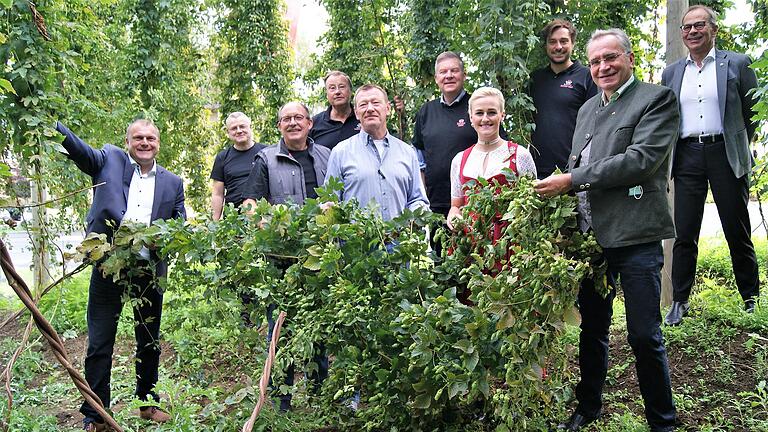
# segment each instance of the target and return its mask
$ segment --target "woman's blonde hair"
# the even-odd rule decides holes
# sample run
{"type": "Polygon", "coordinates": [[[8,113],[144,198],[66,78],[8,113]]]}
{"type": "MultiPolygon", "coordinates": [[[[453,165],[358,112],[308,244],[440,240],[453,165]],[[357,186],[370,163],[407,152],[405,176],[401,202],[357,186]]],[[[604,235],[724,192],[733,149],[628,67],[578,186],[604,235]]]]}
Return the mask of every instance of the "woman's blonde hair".
{"type": "Polygon", "coordinates": [[[503,95],[500,90],[492,87],[482,87],[475,90],[472,94],[468,102],[469,108],[469,113],[472,114],[472,108],[473,102],[477,99],[484,97],[492,97],[496,99],[499,106],[500,112],[505,112],[505,100],[503,95]]]}

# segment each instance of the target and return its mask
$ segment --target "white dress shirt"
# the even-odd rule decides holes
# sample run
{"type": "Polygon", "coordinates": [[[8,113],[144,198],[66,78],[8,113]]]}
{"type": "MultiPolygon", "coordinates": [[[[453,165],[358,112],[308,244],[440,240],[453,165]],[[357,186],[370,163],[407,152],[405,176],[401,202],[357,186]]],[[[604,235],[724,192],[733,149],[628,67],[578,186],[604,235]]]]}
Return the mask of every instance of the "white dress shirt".
{"type": "Polygon", "coordinates": [[[717,87],[715,49],[713,47],[702,62],[701,68],[693,61],[689,53],[680,91],[681,127],[680,136],[684,138],[723,133],[723,127],[720,114],[717,87]]]}
{"type": "MultiPolygon", "coordinates": [[[[142,174],[140,166],[129,156],[130,161],[134,169],[130,185],[128,194],[126,211],[123,217],[122,221],[132,221],[141,223],[148,226],[151,222],[152,209],[154,201],[155,184],[157,169],[157,165],[155,161],[152,167],[146,174],[142,174]]],[[[143,247],[139,253],[144,258],[149,260],[149,250],[143,247]]]]}

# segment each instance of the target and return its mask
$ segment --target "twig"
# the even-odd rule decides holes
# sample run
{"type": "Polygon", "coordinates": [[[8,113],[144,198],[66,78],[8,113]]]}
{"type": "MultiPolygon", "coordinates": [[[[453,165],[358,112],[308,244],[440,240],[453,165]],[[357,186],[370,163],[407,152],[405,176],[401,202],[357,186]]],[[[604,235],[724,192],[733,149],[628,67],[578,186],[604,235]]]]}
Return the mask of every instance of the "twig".
{"type": "Polygon", "coordinates": [[[28,341],[34,321],[31,317],[23,334],[22,339],[18,347],[9,360],[9,361],[1,375],[5,381],[5,390],[8,397],[7,406],[6,418],[2,425],[3,431],[8,432],[10,426],[13,403],[13,397],[10,385],[13,367],[18,358],[23,351],[28,341]]]}
{"type": "Polygon", "coordinates": [[[266,400],[266,394],[269,383],[269,379],[271,374],[271,368],[275,358],[277,341],[278,341],[280,335],[280,331],[287,314],[283,310],[279,314],[274,327],[272,337],[269,348],[268,357],[265,363],[259,385],[259,399],[248,421],[243,425],[242,432],[252,432],[256,420],[266,400]]]}
{"type": "Polygon", "coordinates": [[[20,209],[30,208],[34,208],[47,205],[64,199],[82,192],[90,189],[94,189],[98,187],[102,186],[106,184],[106,182],[100,182],[102,183],[95,184],[91,186],[85,187],[56,198],[40,203],[35,203],[27,205],[19,205],[14,207],[20,209]]]}
{"type": "MultiPolygon", "coordinates": [[[[90,265],[90,263],[82,263],[76,268],[70,272],[64,275],[60,278],[45,288],[34,300],[36,305],[40,300],[40,299],[55,287],[67,279],[82,271],[90,265]]],[[[21,308],[3,321],[0,325],[0,329],[4,328],[9,322],[13,321],[19,317],[27,308],[21,308]]]]}
{"type": "Polygon", "coordinates": [[[57,360],[66,370],[77,388],[83,396],[86,402],[91,405],[112,429],[118,432],[125,432],[105,409],[102,402],[79,372],[70,362],[62,340],[50,323],[41,313],[34,302],[28,287],[22,278],[18,274],[13,265],[8,251],[4,242],[0,239],[0,265],[8,280],[10,285],[33,316],[34,322],[51,347],[57,360]]]}

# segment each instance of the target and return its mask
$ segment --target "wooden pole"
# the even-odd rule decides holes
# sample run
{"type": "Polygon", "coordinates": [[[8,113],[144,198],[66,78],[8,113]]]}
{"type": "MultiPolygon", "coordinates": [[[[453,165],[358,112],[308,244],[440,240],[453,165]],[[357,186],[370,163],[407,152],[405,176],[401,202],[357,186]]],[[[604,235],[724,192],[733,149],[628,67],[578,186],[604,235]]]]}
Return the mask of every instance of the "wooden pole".
{"type": "MultiPolygon", "coordinates": [[[[679,27],[685,11],[689,6],[688,0],[668,0],[667,5],[666,28],[666,41],[665,58],[667,66],[676,61],[687,54],[686,49],[683,43],[679,27]]],[[[672,300],[671,268],[672,262],[672,250],[675,239],[668,239],[663,241],[664,253],[664,266],[662,272],[662,283],[661,302],[662,306],[667,306],[671,304],[672,300]]],[[[674,184],[670,180],[669,187],[668,200],[674,212],[674,184]]]]}

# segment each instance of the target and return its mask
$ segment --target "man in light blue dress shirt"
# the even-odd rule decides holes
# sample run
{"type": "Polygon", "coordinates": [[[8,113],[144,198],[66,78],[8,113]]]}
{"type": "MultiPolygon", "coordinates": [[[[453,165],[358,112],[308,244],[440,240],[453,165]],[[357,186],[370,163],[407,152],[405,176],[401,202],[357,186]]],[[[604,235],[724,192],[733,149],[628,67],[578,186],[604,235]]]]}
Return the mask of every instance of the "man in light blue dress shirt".
{"type": "Polygon", "coordinates": [[[361,206],[375,209],[384,220],[389,220],[398,216],[407,208],[413,210],[420,208],[429,209],[429,204],[421,178],[416,150],[411,146],[389,134],[387,127],[387,116],[390,110],[387,94],[380,86],[370,84],[359,87],[354,96],[354,107],[356,115],[361,123],[362,129],[360,133],[339,143],[331,152],[325,179],[326,184],[331,177],[339,178],[344,184],[344,189],[339,194],[339,198],[345,202],[356,199],[361,206]]]}

